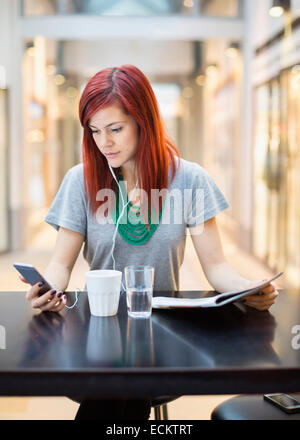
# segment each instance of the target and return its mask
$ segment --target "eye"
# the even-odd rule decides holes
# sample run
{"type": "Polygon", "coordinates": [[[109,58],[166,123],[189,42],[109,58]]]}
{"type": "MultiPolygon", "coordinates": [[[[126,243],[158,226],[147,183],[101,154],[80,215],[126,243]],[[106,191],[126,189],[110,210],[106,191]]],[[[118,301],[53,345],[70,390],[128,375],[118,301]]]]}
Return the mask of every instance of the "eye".
{"type": "Polygon", "coordinates": [[[91,130],[91,133],[94,134],[99,134],[99,130],[91,130]]]}
{"type": "Polygon", "coordinates": [[[112,133],[119,133],[122,129],[124,127],[120,127],[112,129],[111,128],[112,133]]]}

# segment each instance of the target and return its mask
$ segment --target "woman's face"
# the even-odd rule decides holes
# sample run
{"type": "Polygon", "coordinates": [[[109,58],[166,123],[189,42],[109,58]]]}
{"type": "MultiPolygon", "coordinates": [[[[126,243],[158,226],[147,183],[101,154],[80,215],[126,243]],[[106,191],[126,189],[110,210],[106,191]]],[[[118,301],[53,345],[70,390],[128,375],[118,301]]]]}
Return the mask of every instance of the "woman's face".
{"type": "Polygon", "coordinates": [[[113,167],[123,167],[129,170],[133,167],[138,146],[139,135],[138,132],[138,126],[134,119],[128,114],[125,113],[121,105],[116,102],[100,110],[91,117],[88,124],[92,132],[94,140],[101,153],[105,156],[109,164],[113,167]]]}

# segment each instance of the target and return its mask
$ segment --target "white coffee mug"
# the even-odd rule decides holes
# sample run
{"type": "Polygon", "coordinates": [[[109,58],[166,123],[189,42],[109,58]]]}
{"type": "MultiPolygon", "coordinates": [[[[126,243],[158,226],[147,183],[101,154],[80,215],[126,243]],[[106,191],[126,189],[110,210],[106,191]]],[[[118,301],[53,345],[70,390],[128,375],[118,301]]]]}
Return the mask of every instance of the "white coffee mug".
{"type": "Polygon", "coordinates": [[[122,272],[113,270],[91,270],[86,273],[86,283],[91,314],[94,316],[113,316],[117,314],[119,303],[122,276],[122,272]]]}

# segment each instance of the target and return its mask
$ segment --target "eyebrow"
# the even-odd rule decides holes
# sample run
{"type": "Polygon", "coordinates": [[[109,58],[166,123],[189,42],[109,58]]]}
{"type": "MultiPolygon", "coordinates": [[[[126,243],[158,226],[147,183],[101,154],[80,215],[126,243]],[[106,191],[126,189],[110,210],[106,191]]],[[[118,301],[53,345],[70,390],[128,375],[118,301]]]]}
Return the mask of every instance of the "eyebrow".
{"type": "MultiPolygon", "coordinates": [[[[126,121],[115,121],[117,122],[113,122],[105,126],[104,128],[106,128],[110,126],[118,123],[122,123],[126,121]]],[[[91,128],[94,128],[98,130],[99,130],[98,128],[90,124],[87,125],[91,128]]]]}

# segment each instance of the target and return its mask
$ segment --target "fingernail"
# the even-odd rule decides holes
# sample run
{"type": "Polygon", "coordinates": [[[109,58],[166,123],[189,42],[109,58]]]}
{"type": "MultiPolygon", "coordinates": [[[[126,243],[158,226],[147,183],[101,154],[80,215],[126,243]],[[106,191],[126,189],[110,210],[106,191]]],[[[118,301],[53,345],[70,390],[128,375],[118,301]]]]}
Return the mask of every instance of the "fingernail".
{"type": "Polygon", "coordinates": [[[67,298],[66,293],[65,295],[64,293],[63,297],[66,301],[67,298]]]}
{"type": "Polygon", "coordinates": [[[60,291],[57,295],[58,299],[59,298],[61,297],[63,293],[61,292],[60,291]]]}
{"type": "Polygon", "coordinates": [[[43,284],[43,282],[39,282],[38,286],[41,287],[43,284]]]}
{"type": "Polygon", "coordinates": [[[56,291],[57,290],[54,290],[50,292],[51,297],[52,296],[55,295],[56,291]]]}

